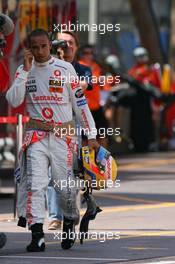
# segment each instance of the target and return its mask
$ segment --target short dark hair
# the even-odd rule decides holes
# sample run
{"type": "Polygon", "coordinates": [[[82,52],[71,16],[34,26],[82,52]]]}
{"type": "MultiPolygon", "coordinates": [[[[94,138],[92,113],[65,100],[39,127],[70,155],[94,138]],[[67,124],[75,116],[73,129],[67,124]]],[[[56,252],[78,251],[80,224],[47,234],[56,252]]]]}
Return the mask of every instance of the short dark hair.
{"type": "Polygon", "coordinates": [[[43,29],[38,28],[38,29],[33,30],[28,36],[28,43],[30,47],[31,43],[31,39],[32,37],[45,36],[47,37],[50,42],[50,40],[49,35],[47,31],[43,29]]]}
{"type": "Polygon", "coordinates": [[[78,49],[78,53],[77,56],[78,60],[80,60],[84,53],[85,49],[91,49],[92,51],[93,56],[95,52],[94,50],[94,46],[90,44],[85,44],[83,45],[78,49]]]}
{"type": "Polygon", "coordinates": [[[85,49],[91,49],[94,54],[94,46],[90,44],[85,44],[81,46],[80,49],[82,52],[83,53],[85,49]]]}
{"type": "Polygon", "coordinates": [[[56,33],[58,34],[62,34],[63,33],[71,35],[74,39],[77,47],[79,47],[80,43],[79,45],[79,39],[76,33],[72,31],[64,30],[66,31],[60,31],[56,33]]]}

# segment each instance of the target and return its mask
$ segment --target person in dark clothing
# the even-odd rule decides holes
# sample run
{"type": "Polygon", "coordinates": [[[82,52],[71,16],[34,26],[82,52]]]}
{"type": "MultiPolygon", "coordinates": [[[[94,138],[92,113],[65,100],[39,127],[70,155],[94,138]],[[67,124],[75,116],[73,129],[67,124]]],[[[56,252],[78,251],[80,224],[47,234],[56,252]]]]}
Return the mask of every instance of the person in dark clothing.
{"type": "Polygon", "coordinates": [[[75,69],[76,72],[78,76],[78,78],[79,76],[81,81],[81,77],[84,77],[84,79],[87,83],[87,88],[85,85],[87,91],[88,90],[92,90],[92,73],[90,67],[84,66],[86,65],[81,64],[78,62],[74,60],[73,62],[72,60],[72,64],[75,69]]]}
{"type": "Polygon", "coordinates": [[[57,39],[66,41],[67,45],[65,48],[59,48],[57,49],[58,57],[61,59],[71,63],[74,67],[77,74],[80,79],[80,83],[83,90],[83,91],[87,89],[88,90],[92,90],[92,72],[90,68],[90,67],[87,66],[80,63],[76,61],[76,54],[79,47],[79,41],[77,36],[74,32],[70,31],[64,31],[62,32],[58,32],[57,35],[57,39]]]}
{"type": "MultiPolygon", "coordinates": [[[[138,87],[134,96],[131,101],[131,138],[133,139],[135,150],[138,152],[145,152],[149,150],[150,143],[154,142],[155,137],[154,128],[152,117],[152,94],[145,90],[138,87]]],[[[148,85],[152,85],[158,88],[159,84],[157,73],[149,64],[149,60],[148,53],[146,49],[142,47],[137,47],[133,52],[136,61],[135,65],[127,73],[139,82],[148,85]]]]}

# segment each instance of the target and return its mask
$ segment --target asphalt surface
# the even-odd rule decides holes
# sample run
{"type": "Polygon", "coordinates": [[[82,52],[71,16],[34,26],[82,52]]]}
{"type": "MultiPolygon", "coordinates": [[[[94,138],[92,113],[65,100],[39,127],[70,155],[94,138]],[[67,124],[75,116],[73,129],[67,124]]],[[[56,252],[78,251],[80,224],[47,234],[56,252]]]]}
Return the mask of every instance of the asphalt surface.
{"type": "Polygon", "coordinates": [[[47,218],[45,224],[46,251],[41,253],[27,253],[24,248],[30,241],[30,232],[16,226],[16,221],[13,220],[13,198],[6,195],[0,197],[0,230],[5,232],[7,236],[7,242],[4,248],[0,250],[0,263],[5,264],[15,264],[20,263],[24,264],[35,263],[49,264],[56,263],[75,263],[79,264],[94,263],[135,263],[170,264],[175,263],[175,181],[175,152],[167,153],[155,153],[118,159],[119,165],[118,179],[120,180],[120,187],[113,188],[103,191],[96,191],[94,194],[98,203],[104,211],[98,214],[96,219],[90,223],[90,232],[89,239],[82,245],[77,241],[71,250],[62,251],[60,243],[60,231],[53,232],[47,230],[48,223],[47,218]]]}

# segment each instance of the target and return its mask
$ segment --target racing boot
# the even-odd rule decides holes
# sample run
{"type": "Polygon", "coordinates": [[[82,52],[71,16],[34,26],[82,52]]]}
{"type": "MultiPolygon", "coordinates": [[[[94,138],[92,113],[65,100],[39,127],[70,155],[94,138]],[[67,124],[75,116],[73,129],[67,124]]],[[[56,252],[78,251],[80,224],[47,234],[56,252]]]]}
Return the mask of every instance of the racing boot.
{"type": "Polygon", "coordinates": [[[4,233],[0,233],[0,248],[1,250],[2,246],[3,248],[6,243],[6,239],[7,241],[6,235],[4,233]]]}
{"type": "Polygon", "coordinates": [[[73,220],[67,219],[65,216],[64,218],[63,225],[63,229],[61,245],[62,249],[70,249],[73,245],[76,239],[75,228],[75,221],[73,220]]]}
{"type": "Polygon", "coordinates": [[[26,218],[21,216],[20,216],[18,220],[17,226],[19,226],[25,228],[27,223],[26,218]]]}
{"type": "Polygon", "coordinates": [[[37,223],[31,226],[32,236],[32,240],[30,244],[26,247],[26,250],[29,252],[37,252],[44,251],[45,249],[44,235],[43,228],[43,224],[37,223]]]}

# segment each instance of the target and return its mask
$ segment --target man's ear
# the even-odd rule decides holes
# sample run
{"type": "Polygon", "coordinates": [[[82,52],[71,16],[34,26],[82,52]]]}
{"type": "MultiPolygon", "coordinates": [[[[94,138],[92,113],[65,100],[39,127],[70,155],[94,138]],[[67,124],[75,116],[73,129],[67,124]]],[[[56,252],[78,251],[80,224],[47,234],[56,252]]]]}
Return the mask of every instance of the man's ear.
{"type": "Polygon", "coordinates": [[[50,50],[52,49],[52,44],[51,40],[49,44],[50,50]]]}

